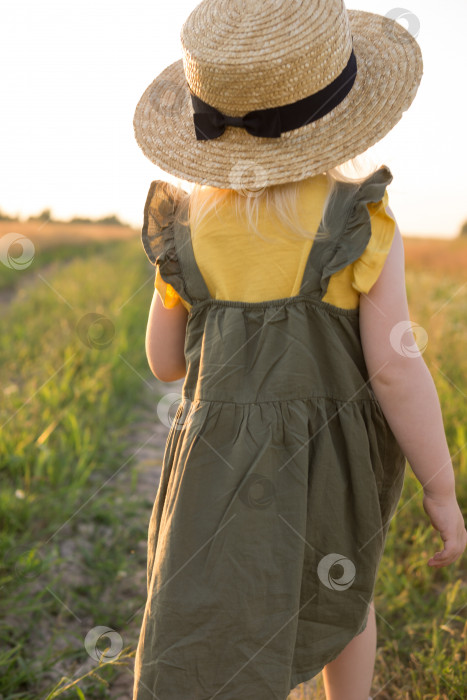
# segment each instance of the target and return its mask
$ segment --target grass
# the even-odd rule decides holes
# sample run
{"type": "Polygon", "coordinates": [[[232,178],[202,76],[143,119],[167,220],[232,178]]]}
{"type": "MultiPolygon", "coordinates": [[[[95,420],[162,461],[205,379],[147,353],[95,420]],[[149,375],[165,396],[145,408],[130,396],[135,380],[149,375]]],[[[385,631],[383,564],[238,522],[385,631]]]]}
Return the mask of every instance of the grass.
{"type": "Polygon", "coordinates": [[[106,253],[118,241],[136,239],[136,231],[128,227],[67,224],[60,224],[53,222],[18,222],[0,221],[0,255],[8,256],[5,242],[8,235],[8,254],[9,264],[2,264],[0,270],[0,290],[14,290],[36,271],[51,266],[55,268],[62,262],[88,258],[96,253],[106,253]],[[21,242],[25,237],[29,240],[25,249],[21,242]]]}
{"type": "MultiPolygon", "coordinates": [[[[132,462],[123,459],[123,450],[132,445],[126,438],[128,426],[136,422],[143,378],[150,376],[142,341],[144,334],[154,274],[143,254],[138,239],[91,247],[74,259],[70,254],[65,264],[62,247],[58,249],[59,265],[31,281],[34,270],[14,271],[25,280],[17,282],[18,294],[3,317],[9,331],[0,338],[1,375],[4,395],[1,408],[0,467],[2,486],[0,494],[0,582],[2,597],[0,698],[42,698],[43,679],[54,675],[55,667],[78,668],[87,654],[82,643],[89,629],[111,619],[113,629],[121,629],[140,601],[115,597],[116,581],[133,567],[144,568],[144,558],[136,546],[146,538],[147,523],[141,513],[141,498],[135,501],[131,474],[132,462]],[[127,474],[126,495],[113,474],[127,474]],[[72,622],[79,632],[68,632],[72,622]],[[63,637],[62,643],[57,653],[57,638],[63,637]]],[[[88,697],[102,697],[102,683],[93,680],[86,691],[88,697]]],[[[116,673],[112,664],[102,664],[102,678],[116,673]]],[[[39,274],[50,260],[40,258],[39,274]]]]}
{"type": "MultiPolygon", "coordinates": [[[[63,244],[59,236],[52,245],[43,244],[30,268],[20,271],[0,266],[0,289],[16,289],[16,295],[2,315],[9,331],[0,337],[0,370],[3,392],[0,446],[0,588],[0,699],[67,698],[102,699],[111,697],[109,686],[120,667],[132,668],[135,645],[126,625],[144,601],[144,591],[135,582],[133,571],[143,572],[139,582],[145,584],[145,549],[150,493],[144,505],[136,491],[137,476],[134,461],[124,457],[124,450],[132,447],[127,428],[136,422],[145,380],[151,377],[144,351],[144,337],[154,275],[144,255],[137,234],[120,241],[99,240],[97,232],[94,238],[63,244]],[[93,643],[94,657],[85,648],[86,634],[99,625],[112,628],[93,643]],[[112,639],[118,652],[107,664],[100,654],[112,652],[112,639]]],[[[378,649],[372,695],[377,699],[454,700],[465,696],[466,678],[467,591],[465,557],[452,566],[434,571],[425,562],[441,545],[423,510],[419,483],[408,468],[398,512],[391,523],[375,595],[378,629],[378,649]]],[[[411,319],[427,332],[428,342],[424,355],[438,390],[456,476],[458,499],[464,513],[467,508],[466,348],[467,287],[464,283],[467,241],[443,243],[442,250],[436,241],[406,241],[407,285],[411,319]]],[[[301,684],[293,698],[325,698],[320,677],[314,696],[301,684]]]]}
{"type": "MultiPolygon", "coordinates": [[[[378,618],[378,653],[373,688],[387,687],[388,695],[381,693],[378,698],[408,698],[415,700],[463,698],[467,684],[466,669],[467,595],[466,556],[452,566],[433,570],[425,562],[443,545],[439,535],[434,531],[422,507],[422,494],[420,484],[408,466],[400,504],[391,525],[386,549],[382,560],[375,598],[375,608],[382,616],[378,618]]],[[[465,271],[461,266],[467,252],[467,240],[444,243],[439,271],[434,262],[429,266],[425,259],[422,269],[413,256],[413,248],[423,242],[410,240],[406,246],[406,281],[411,321],[422,327],[428,338],[424,358],[436,385],[442,409],[446,435],[456,477],[458,502],[463,513],[467,512],[467,438],[466,429],[467,359],[463,350],[467,339],[467,288],[464,283],[465,271]]],[[[433,242],[424,241],[423,245],[425,252],[433,242]]],[[[441,246],[436,242],[438,257],[441,246]]]]}

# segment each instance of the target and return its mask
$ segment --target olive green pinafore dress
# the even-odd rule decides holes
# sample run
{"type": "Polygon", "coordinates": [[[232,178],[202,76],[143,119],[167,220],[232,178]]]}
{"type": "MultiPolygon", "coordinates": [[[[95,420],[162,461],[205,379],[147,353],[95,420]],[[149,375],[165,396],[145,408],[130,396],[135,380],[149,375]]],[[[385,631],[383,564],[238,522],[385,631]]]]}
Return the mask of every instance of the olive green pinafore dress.
{"type": "Polygon", "coordinates": [[[401,495],[406,461],[371,388],[359,334],[359,309],[341,309],[323,301],[330,275],[360,257],[369,241],[372,227],[366,202],[381,200],[391,175],[384,167],[359,186],[341,182],[334,193],[335,205],[325,224],[331,235],[324,241],[314,239],[298,296],[251,303],[212,298],[195,261],[189,228],[172,218],[178,203],[161,181],[152,183],[145,212],[142,242],[151,263],[160,265],[160,274],[192,307],[188,316],[185,345],[187,371],[180,402],[166,442],[161,477],[149,525],[146,604],[135,662],[134,700],[286,700],[291,689],[319,673],[365,627],[388,528],[401,495]]]}

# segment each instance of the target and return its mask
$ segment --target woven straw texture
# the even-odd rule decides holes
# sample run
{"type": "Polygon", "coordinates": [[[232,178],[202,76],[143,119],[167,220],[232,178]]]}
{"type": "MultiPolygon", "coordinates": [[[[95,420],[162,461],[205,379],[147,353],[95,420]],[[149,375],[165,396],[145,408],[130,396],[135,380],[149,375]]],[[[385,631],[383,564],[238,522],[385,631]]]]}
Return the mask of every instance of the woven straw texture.
{"type": "Polygon", "coordinates": [[[382,138],[392,129],[413,102],[422,77],[423,65],[420,47],[410,33],[394,20],[372,13],[347,9],[341,0],[265,0],[260,4],[255,0],[204,0],[189,16],[181,31],[183,58],[169,66],[146,89],[137,106],[134,118],[135,137],[144,154],[163,170],[183,179],[217,187],[238,189],[262,187],[306,178],[341,164],[363,152],[382,138]],[[241,116],[250,111],[292,103],[318,91],[333,81],[347,64],[352,48],[357,58],[357,76],[351,91],[336,108],[316,121],[282,134],[279,139],[259,138],[240,128],[229,126],[221,137],[206,141],[196,141],[190,91],[228,116],[241,116]]]}

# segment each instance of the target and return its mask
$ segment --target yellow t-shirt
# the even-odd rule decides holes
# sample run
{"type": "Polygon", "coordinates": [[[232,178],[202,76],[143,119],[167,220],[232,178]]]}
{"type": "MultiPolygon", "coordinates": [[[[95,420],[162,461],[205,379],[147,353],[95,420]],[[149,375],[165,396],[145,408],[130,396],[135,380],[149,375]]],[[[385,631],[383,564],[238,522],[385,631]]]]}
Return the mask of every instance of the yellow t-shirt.
{"type": "MultiPolygon", "coordinates": [[[[196,230],[191,232],[195,259],[212,298],[219,299],[256,302],[298,295],[313,240],[286,233],[280,221],[267,219],[263,206],[259,216],[260,231],[266,231],[267,240],[248,230],[236,220],[234,210],[225,202],[219,210],[220,219],[210,215],[196,230]]],[[[384,210],[388,205],[388,194],[386,190],[381,202],[366,204],[369,210],[372,230],[370,240],[365,250],[357,260],[331,275],[323,301],[341,308],[349,309],[358,307],[360,293],[368,293],[380,274],[391,245],[395,230],[395,220],[384,210]]],[[[311,232],[318,230],[329,185],[325,175],[319,175],[302,181],[299,191],[298,206],[299,217],[311,232]]],[[[155,286],[166,308],[172,308],[180,302],[190,311],[191,305],[179,296],[173,287],[163,280],[157,266],[155,281],[155,286]]]]}

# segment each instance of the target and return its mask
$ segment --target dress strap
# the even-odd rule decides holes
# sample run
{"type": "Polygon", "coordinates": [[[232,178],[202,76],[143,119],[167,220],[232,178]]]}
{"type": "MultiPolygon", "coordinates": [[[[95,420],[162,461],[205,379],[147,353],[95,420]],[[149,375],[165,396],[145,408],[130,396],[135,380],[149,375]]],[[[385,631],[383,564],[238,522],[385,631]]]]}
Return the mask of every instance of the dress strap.
{"type": "Polygon", "coordinates": [[[300,294],[314,297],[321,300],[326,294],[330,278],[333,274],[359,258],[366,248],[371,237],[371,219],[367,203],[372,202],[379,202],[383,199],[387,185],[392,181],[393,175],[387,166],[383,166],[359,184],[337,181],[330,196],[330,201],[318,228],[320,234],[328,232],[326,236],[314,239],[305,268],[300,290],[300,294]]]}

